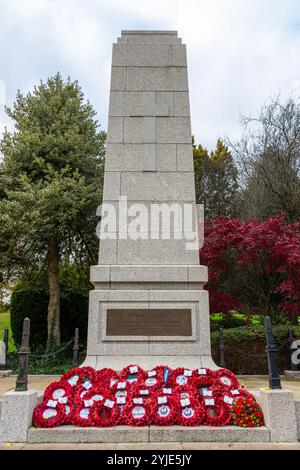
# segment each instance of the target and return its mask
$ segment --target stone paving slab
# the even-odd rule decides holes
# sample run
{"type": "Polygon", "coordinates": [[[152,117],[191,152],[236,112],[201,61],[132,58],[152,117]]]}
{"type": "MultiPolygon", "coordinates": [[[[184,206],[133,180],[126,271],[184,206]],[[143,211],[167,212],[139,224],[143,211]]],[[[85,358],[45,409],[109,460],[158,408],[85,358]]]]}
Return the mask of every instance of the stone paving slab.
{"type": "Polygon", "coordinates": [[[45,443],[11,444],[0,444],[0,451],[31,450],[82,450],[80,451],[95,450],[117,451],[130,450],[134,451],[145,450],[157,451],[162,450],[189,450],[193,451],[220,450],[291,450],[300,451],[300,443],[262,443],[258,442],[242,443],[236,443],[222,442],[218,443],[212,442],[199,442],[169,443],[165,442],[161,444],[157,443],[114,443],[110,444],[104,443],[45,443]]]}
{"type": "Polygon", "coordinates": [[[78,428],[74,426],[64,426],[54,429],[30,429],[28,432],[28,443],[64,443],[68,442],[77,443],[128,443],[137,442],[141,443],[184,442],[269,442],[269,430],[265,427],[250,429],[239,428],[234,426],[228,426],[220,428],[215,427],[201,426],[188,428],[188,427],[173,426],[163,427],[155,426],[139,427],[120,426],[112,428],[78,428]]]}

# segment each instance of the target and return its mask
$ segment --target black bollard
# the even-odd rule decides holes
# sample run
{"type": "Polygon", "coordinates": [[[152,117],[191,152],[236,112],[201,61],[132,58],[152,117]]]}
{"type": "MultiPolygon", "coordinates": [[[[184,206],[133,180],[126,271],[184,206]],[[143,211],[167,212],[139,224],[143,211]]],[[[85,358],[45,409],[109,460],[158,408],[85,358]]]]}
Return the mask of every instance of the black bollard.
{"type": "Polygon", "coordinates": [[[224,332],[223,328],[220,328],[219,345],[219,363],[220,367],[225,368],[225,357],[224,336],[224,332]]]}
{"type": "Polygon", "coordinates": [[[73,359],[72,364],[73,368],[76,367],[78,367],[78,361],[79,343],[79,330],[77,327],[75,330],[74,342],[73,351],[73,359]]]}
{"type": "Polygon", "coordinates": [[[264,321],[265,327],[265,331],[267,344],[266,349],[268,361],[269,379],[269,384],[271,389],[281,389],[281,382],[279,374],[277,360],[277,356],[278,350],[274,341],[272,326],[271,320],[269,316],[265,316],[264,321]]]}
{"type": "Polygon", "coordinates": [[[21,346],[19,352],[19,370],[16,382],[16,386],[15,391],[28,391],[28,363],[30,352],[29,344],[30,334],[30,319],[25,317],[23,324],[22,339],[21,346]]]}

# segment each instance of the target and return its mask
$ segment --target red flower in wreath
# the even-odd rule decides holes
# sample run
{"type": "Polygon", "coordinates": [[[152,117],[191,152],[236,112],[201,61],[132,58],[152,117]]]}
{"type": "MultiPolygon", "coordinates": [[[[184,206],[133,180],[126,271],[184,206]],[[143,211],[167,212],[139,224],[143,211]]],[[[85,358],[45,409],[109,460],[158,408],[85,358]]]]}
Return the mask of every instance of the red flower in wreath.
{"type": "Polygon", "coordinates": [[[210,369],[206,368],[201,368],[193,370],[192,381],[193,385],[198,388],[201,387],[207,387],[213,384],[213,373],[210,369]]]}
{"type": "Polygon", "coordinates": [[[177,413],[176,422],[181,426],[196,426],[200,425],[203,421],[205,417],[205,410],[203,405],[198,402],[195,398],[191,397],[185,398],[180,400],[180,406],[177,413]]]}
{"type": "Polygon", "coordinates": [[[126,425],[133,426],[145,426],[149,425],[152,421],[153,414],[154,410],[153,405],[153,400],[146,400],[142,398],[134,398],[127,402],[124,409],[123,414],[123,420],[126,425]]]}
{"type": "Polygon", "coordinates": [[[168,426],[172,425],[176,422],[178,413],[177,409],[178,409],[176,402],[173,396],[167,395],[160,396],[162,395],[157,394],[154,401],[153,406],[153,414],[152,423],[159,426],[168,426]]]}
{"type": "Polygon", "coordinates": [[[142,379],[145,377],[145,373],[143,369],[137,365],[130,365],[128,366],[123,368],[120,374],[120,380],[126,380],[130,382],[136,382],[140,379],[142,379]]]}
{"type": "Polygon", "coordinates": [[[145,389],[156,390],[162,386],[164,380],[161,371],[154,369],[153,370],[145,372],[145,374],[143,378],[138,380],[137,385],[141,388],[145,389]]]}
{"type": "Polygon", "coordinates": [[[124,380],[125,381],[119,381],[114,384],[109,390],[109,393],[113,400],[124,397],[126,401],[132,396],[133,385],[129,382],[124,380]]]}
{"type": "Polygon", "coordinates": [[[119,380],[119,376],[116,371],[110,368],[105,368],[98,371],[96,371],[95,376],[96,383],[101,387],[108,388],[110,387],[119,380]]]}
{"type": "Polygon", "coordinates": [[[107,398],[105,401],[99,402],[93,407],[92,414],[95,425],[99,427],[110,427],[119,424],[120,416],[120,411],[119,407],[116,402],[107,398]]]}
{"type": "Polygon", "coordinates": [[[182,368],[178,368],[173,371],[174,381],[174,386],[178,386],[179,385],[181,386],[190,385],[192,381],[192,377],[193,371],[189,369],[182,368]]]}
{"type": "Polygon", "coordinates": [[[230,406],[223,401],[222,399],[218,398],[206,398],[204,401],[205,411],[205,415],[204,424],[207,426],[214,426],[219,427],[229,425],[231,421],[231,413],[230,406]]]}
{"type": "Polygon", "coordinates": [[[149,372],[151,372],[150,373],[155,371],[157,375],[161,382],[161,386],[167,387],[171,387],[174,383],[174,371],[169,367],[164,365],[160,365],[155,367],[151,370],[147,372],[149,378],[149,372]]]}
{"type": "Polygon", "coordinates": [[[236,376],[230,371],[226,369],[219,369],[215,371],[214,370],[213,375],[214,383],[218,385],[225,386],[231,389],[235,389],[239,387],[239,382],[236,376]]]}
{"type": "Polygon", "coordinates": [[[173,395],[178,405],[182,399],[189,398],[201,398],[200,396],[198,397],[197,394],[197,389],[191,385],[177,385],[173,390],[173,395]]]}
{"type": "Polygon", "coordinates": [[[69,371],[63,375],[61,379],[62,381],[66,381],[73,387],[78,386],[80,383],[89,382],[93,385],[95,383],[96,375],[96,371],[92,368],[88,366],[86,367],[82,367],[74,368],[69,371]]]}
{"type": "Polygon", "coordinates": [[[95,423],[93,417],[93,410],[96,406],[96,402],[89,400],[89,404],[86,400],[82,400],[76,404],[75,405],[73,412],[72,421],[73,424],[79,427],[90,427],[95,425],[95,423]]]}
{"type": "Polygon", "coordinates": [[[58,402],[54,401],[51,406],[47,405],[48,402],[44,402],[38,405],[34,410],[32,419],[34,427],[43,428],[52,428],[60,426],[65,422],[65,411],[63,405],[59,404],[58,402]]]}
{"type": "Polygon", "coordinates": [[[263,414],[261,408],[254,398],[248,397],[240,397],[235,400],[231,411],[232,415],[233,425],[241,427],[260,427],[264,425],[263,414]]]}

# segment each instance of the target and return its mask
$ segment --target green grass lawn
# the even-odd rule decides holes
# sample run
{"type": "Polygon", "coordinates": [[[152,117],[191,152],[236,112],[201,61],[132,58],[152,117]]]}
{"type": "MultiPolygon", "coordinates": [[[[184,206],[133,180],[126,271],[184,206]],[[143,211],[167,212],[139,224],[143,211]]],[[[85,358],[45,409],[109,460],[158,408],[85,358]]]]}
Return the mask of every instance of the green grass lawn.
{"type": "Polygon", "coordinates": [[[16,350],[12,336],[12,334],[10,322],[10,312],[3,312],[5,313],[0,313],[0,340],[3,340],[3,337],[5,328],[8,328],[9,330],[9,339],[8,350],[9,352],[13,352],[16,350]]]}

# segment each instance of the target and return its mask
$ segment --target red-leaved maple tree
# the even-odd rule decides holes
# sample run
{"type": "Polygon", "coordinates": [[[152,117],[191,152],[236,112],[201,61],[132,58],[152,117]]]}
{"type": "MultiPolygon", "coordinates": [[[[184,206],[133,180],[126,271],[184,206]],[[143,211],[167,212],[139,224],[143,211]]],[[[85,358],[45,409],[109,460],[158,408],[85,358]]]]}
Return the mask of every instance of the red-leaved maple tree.
{"type": "Polygon", "coordinates": [[[275,318],[284,314],[294,319],[300,314],[300,223],[287,223],[284,216],[275,216],[262,221],[243,221],[233,218],[222,217],[206,222],[204,246],[200,252],[201,263],[208,266],[209,274],[209,281],[206,287],[210,293],[210,304],[211,312],[221,312],[225,313],[233,309],[240,310],[245,309],[260,314],[269,314],[275,318]]]}

